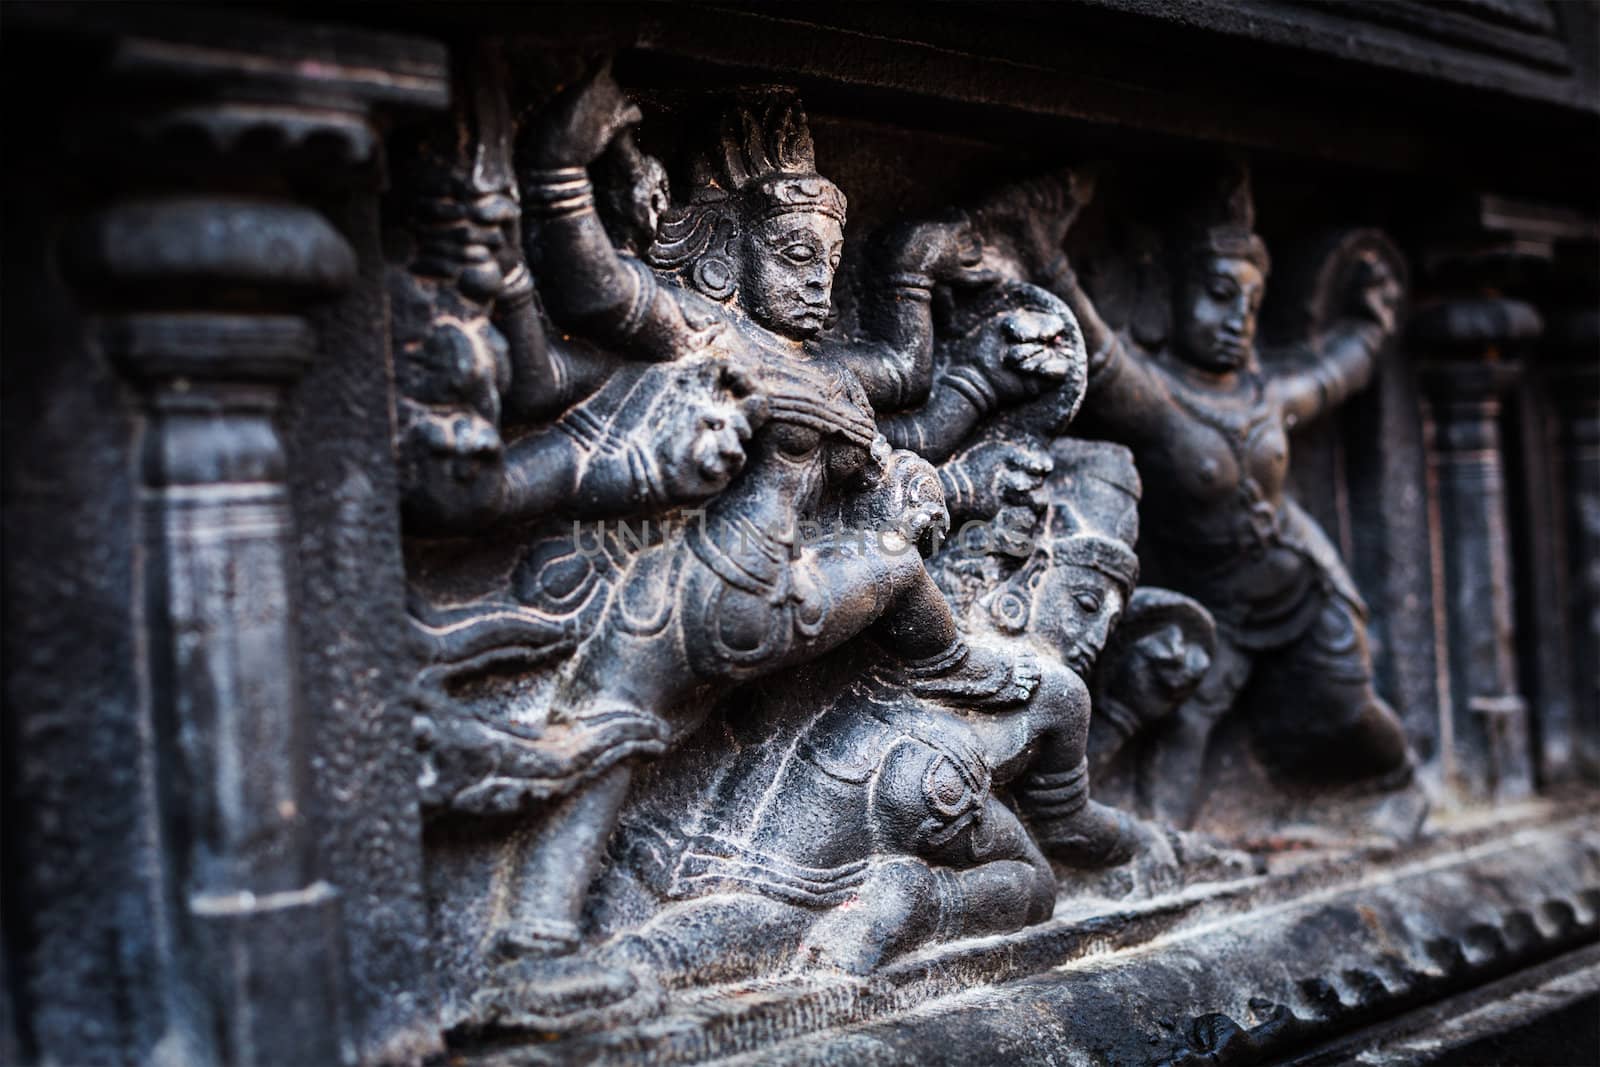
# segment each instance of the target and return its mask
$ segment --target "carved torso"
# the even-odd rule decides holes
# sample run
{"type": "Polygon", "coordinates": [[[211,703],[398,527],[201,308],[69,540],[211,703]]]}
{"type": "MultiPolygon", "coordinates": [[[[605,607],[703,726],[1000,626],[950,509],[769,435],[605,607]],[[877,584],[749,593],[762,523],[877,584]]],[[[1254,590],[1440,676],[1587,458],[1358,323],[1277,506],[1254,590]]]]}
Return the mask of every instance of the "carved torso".
{"type": "Polygon", "coordinates": [[[1220,621],[1252,644],[1270,645],[1297,636],[1312,619],[1323,575],[1283,494],[1290,457],[1283,409],[1270,380],[1258,371],[1243,372],[1231,391],[1207,384],[1186,367],[1151,361],[1171,400],[1163,414],[1161,433],[1134,446],[1140,468],[1152,489],[1144,501],[1146,539],[1140,550],[1150,579],[1196,596],[1217,611],[1220,621]]]}

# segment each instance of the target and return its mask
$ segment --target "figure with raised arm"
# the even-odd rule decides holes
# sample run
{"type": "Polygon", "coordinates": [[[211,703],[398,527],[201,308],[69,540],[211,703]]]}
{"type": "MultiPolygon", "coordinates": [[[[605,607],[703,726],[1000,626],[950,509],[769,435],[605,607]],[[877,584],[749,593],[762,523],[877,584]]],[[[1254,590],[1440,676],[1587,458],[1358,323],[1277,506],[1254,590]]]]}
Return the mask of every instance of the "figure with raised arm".
{"type": "MultiPolygon", "coordinates": [[[[1290,368],[1269,370],[1259,355],[1255,331],[1270,265],[1267,250],[1254,231],[1248,173],[1231,171],[1210,211],[1187,235],[1173,293],[1174,335],[1169,348],[1147,353],[1103,322],[1059,249],[1067,227],[1090,190],[1086,182],[1057,178],[1035,182],[1032,211],[1012,217],[1026,271],[1073,307],[1091,351],[1089,391],[1076,429],[1085,434],[1120,441],[1133,449],[1145,486],[1141,556],[1149,580],[1196,598],[1216,618],[1217,650],[1199,690],[1167,721],[1149,786],[1155,812],[1179,826],[1189,826],[1198,810],[1200,777],[1214,725],[1235,705],[1247,712],[1259,750],[1278,779],[1299,788],[1361,788],[1380,793],[1411,786],[1415,761],[1397,716],[1374,690],[1363,603],[1328,537],[1286,493],[1291,429],[1333,408],[1366,384],[1395,327],[1404,267],[1392,245],[1375,231],[1358,231],[1340,244],[1329,315],[1290,368]]],[[[1423,806],[1419,801],[1388,832],[1414,832],[1423,806]]]]}
{"type": "MultiPolygon", "coordinates": [[[[540,290],[552,319],[564,331],[630,359],[595,397],[565,414],[558,425],[579,438],[591,438],[607,424],[584,414],[661,401],[636,387],[648,360],[703,363],[736,380],[761,404],[739,473],[702,509],[666,526],[620,565],[573,655],[555,672],[547,712],[514,762],[497,768],[473,793],[529,818],[493,940],[505,963],[480,997],[478,1022],[563,1028],[628,992],[627,977],[575,957],[587,893],[640,759],[660,754],[695,727],[735,685],[811,659],[866,632],[937,684],[982,686],[990,697],[1024,701],[1040,682],[1033,658],[985,646],[967,647],[918,550],[948,524],[938,477],[922,458],[890,447],[877,430],[874,404],[901,408],[919,403],[933,387],[933,287],[972,270],[977,242],[960,222],[906,225],[884,243],[876,268],[886,284],[857,337],[825,337],[833,276],[841,254],[846,201],[839,188],[816,172],[809,129],[793,95],[768,92],[739,102],[723,115],[720,140],[699,161],[687,201],[667,211],[643,259],[619,249],[601,221],[587,169],[639,115],[602,68],[566,90],[528,129],[521,148],[525,239],[541,265],[540,290]],[[612,388],[629,392],[621,405],[599,406],[612,388]],[[802,538],[808,523],[826,532],[802,538]]],[[[1027,340],[1032,349],[1068,344],[1066,322],[1027,340]]]]}

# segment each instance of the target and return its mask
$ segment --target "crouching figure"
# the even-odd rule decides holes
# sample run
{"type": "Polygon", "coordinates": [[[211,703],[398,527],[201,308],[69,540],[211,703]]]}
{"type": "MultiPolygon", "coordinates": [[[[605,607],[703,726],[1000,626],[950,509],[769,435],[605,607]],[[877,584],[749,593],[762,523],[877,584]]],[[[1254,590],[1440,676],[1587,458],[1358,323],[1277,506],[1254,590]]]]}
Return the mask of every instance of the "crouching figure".
{"type": "Polygon", "coordinates": [[[1135,586],[1138,482],[1129,452],[1116,445],[1064,440],[1056,444],[1045,538],[1001,581],[972,565],[990,546],[952,544],[932,562],[967,637],[941,655],[914,660],[875,646],[844,650],[758,709],[730,717],[700,762],[689,760],[654,792],[672,802],[629,814],[613,882],[642,883],[666,905],[637,932],[618,939],[612,950],[672,981],[728,979],[773,964],[824,965],[860,974],[922,944],[1014,931],[1050,917],[1058,894],[1054,863],[1071,870],[1097,870],[1149,856],[1173,865],[1172,834],[1090,799],[1086,751],[1091,705],[1085,681],[1135,586]],[[996,667],[979,671],[966,666],[981,648],[996,667]]]}

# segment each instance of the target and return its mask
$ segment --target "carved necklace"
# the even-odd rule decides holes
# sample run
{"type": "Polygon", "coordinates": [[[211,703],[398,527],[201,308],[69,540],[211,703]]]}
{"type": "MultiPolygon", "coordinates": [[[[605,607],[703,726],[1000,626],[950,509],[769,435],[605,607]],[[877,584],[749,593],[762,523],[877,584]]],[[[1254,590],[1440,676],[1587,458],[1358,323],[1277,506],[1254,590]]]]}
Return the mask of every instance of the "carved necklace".
{"type": "Polygon", "coordinates": [[[1208,402],[1212,397],[1186,380],[1180,370],[1166,375],[1173,387],[1170,393],[1181,409],[1198,422],[1216,431],[1226,443],[1238,469],[1237,497],[1242,510],[1241,521],[1236,525],[1237,543],[1257,557],[1268,547],[1281,543],[1280,514],[1251,472],[1248,446],[1253,433],[1273,415],[1265,401],[1265,379],[1259,370],[1240,371],[1250,395],[1244,411],[1240,414],[1231,404],[1222,409],[1208,402]]]}

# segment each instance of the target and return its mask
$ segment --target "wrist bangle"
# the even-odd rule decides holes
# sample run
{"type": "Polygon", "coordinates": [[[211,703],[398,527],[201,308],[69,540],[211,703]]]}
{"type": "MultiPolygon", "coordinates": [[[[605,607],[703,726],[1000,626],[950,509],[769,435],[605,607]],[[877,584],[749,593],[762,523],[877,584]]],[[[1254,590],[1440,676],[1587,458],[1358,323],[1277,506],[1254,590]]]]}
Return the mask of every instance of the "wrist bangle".
{"type": "Polygon", "coordinates": [[[965,473],[958,465],[947,464],[938,469],[937,473],[946,496],[946,506],[953,511],[965,508],[976,494],[970,480],[965,473]]]}
{"type": "Polygon", "coordinates": [[[970,403],[980,416],[986,416],[997,406],[998,397],[993,387],[980,372],[970,367],[957,367],[951,369],[944,375],[942,380],[970,403]]]}
{"type": "Polygon", "coordinates": [[[524,173],[525,184],[523,191],[530,204],[531,213],[540,218],[554,218],[576,214],[594,205],[594,194],[586,169],[581,167],[570,167],[550,170],[531,170],[524,173]]]}
{"type": "Polygon", "coordinates": [[[504,280],[496,298],[509,306],[514,306],[531,301],[535,286],[531,275],[525,263],[518,263],[504,280]]]}
{"type": "Polygon", "coordinates": [[[934,284],[932,278],[925,273],[910,271],[892,273],[889,277],[889,284],[895,288],[931,291],[934,284]]]}

